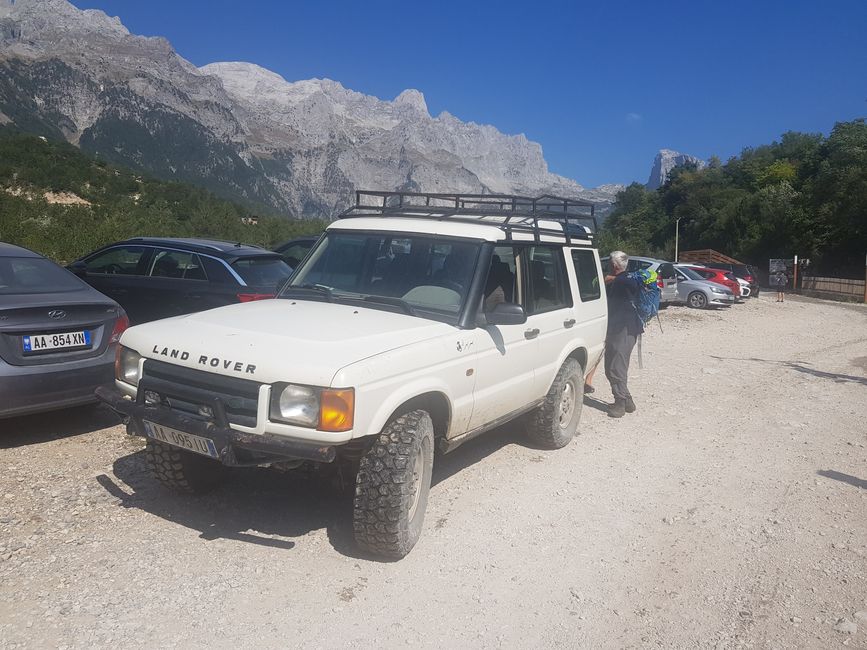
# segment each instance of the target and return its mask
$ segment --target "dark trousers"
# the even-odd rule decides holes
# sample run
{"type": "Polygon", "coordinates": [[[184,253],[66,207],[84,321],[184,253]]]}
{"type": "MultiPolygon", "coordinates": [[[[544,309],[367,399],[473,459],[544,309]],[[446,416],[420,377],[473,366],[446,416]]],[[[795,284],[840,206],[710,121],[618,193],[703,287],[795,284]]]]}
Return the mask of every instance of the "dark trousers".
{"type": "Polygon", "coordinates": [[[623,327],[615,331],[609,331],[606,338],[605,357],[605,373],[611,385],[614,398],[618,400],[624,400],[631,397],[627,384],[627,379],[630,359],[637,337],[628,333],[627,328],[623,327]]]}

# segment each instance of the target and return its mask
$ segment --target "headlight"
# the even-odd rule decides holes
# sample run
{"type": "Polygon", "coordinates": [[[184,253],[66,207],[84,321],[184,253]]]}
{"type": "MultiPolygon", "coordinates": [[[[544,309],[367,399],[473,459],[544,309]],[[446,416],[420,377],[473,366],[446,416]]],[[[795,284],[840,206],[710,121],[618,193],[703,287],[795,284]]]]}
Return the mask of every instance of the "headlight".
{"type": "Polygon", "coordinates": [[[349,431],[352,427],[354,418],[354,389],[330,389],[282,383],[272,385],[270,412],[270,420],[333,432],[349,431]]]}
{"type": "Polygon", "coordinates": [[[727,291],[721,288],[713,287],[712,286],[711,291],[714,293],[723,294],[727,293],[727,291]]]}
{"type": "Polygon", "coordinates": [[[131,349],[123,346],[118,346],[115,364],[115,377],[119,380],[137,387],[139,380],[139,370],[141,357],[138,353],[131,349]]]}

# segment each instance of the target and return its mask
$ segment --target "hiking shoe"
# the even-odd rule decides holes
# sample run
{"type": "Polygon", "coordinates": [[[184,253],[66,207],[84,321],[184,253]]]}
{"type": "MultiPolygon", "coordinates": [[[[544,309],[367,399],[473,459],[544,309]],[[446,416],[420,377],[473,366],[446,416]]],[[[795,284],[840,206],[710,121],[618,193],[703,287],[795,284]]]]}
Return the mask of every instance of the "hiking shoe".
{"type": "Polygon", "coordinates": [[[632,413],[636,411],[636,406],[632,398],[630,397],[625,400],[624,409],[626,413],[632,413]]]}
{"type": "Polygon", "coordinates": [[[614,418],[619,418],[624,416],[625,412],[625,401],[620,399],[615,399],[615,402],[609,406],[608,411],[608,416],[614,418]]]}

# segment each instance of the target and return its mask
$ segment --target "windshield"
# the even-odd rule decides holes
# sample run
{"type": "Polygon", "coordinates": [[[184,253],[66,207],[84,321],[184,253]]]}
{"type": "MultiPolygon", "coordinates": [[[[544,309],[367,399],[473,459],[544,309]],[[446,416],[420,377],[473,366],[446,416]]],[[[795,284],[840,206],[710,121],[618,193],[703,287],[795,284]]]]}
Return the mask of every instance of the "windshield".
{"type": "Polygon", "coordinates": [[[233,269],[241,276],[248,286],[271,288],[276,290],[280,283],[291,275],[292,270],[281,257],[276,257],[256,256],[258,257],[243,258],[236,260],[232,265],[233,269]]]}
{"type": "Polygon", "coordinates": [[[446,316],[448,321],[457,317],[465,300],[480,249],[480,243],[441,238],[433,236],[390,233],[354,233],[330,231],[298,270],[281,295],[298,297],[301,290],[308,289],[314,299],[364,301],[370,306],[400,310],[406,313],[431,316],[446,316]],[[321,292],[315,297],[313,291],[321,292]]]}
{"type": "Polygon", "coordinates": [[[73,274],[47,259],[35,258],[0,257],[0,295],[60,292],[82,290],[83,284],[73,274]]]}
{"type": "Polygon", "coordinates": [[[693,270],[688,268],[683,267],[678,269],[681,273],[691,280],[704,280],[705,278],[701,276],[693,270]]]}

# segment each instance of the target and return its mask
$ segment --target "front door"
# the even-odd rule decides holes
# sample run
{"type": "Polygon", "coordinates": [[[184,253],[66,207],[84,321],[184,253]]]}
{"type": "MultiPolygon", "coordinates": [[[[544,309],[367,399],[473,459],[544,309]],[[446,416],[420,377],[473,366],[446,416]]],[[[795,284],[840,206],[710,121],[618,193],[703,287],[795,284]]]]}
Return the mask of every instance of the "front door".
{"type": "MultiPolygon", "coordinates": [[[[476,377],[474,392],[474,404],[469,429],[479,428],[518,410],[536,399],[535,376],[535,367],[538,360],[539,332],[531,317],[526,323],[519,325],[491,325],[473,330],[473,344],[476,348],[474,359],[474,370],[476,377]]],[[[524,305],[525,281],[524,273],[526,248],[507,246],[497,246],[494,251],[485,292],[483,309],[489,310],[499,302],[513,302],[524,305]]]]}

